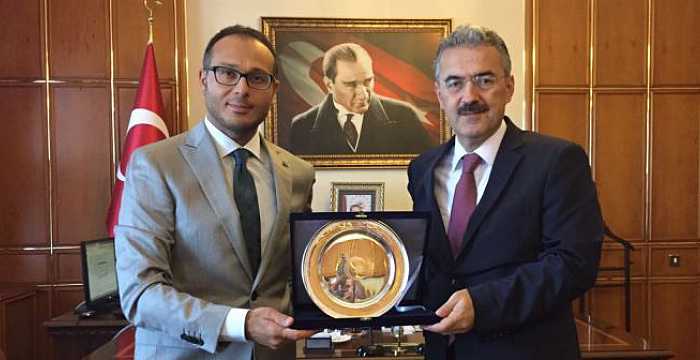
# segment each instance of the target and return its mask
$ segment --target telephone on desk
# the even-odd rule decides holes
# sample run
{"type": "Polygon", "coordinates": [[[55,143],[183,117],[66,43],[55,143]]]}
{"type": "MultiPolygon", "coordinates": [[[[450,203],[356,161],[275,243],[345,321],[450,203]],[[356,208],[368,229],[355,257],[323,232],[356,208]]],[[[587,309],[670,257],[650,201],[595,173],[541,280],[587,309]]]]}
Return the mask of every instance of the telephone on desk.
{"type": "Polygon", "coordinates": [[[84,301],[78,304],[74,309],[74,313],[81,319],[89,319],[97,317],[99,315],[108,314],[112,315],[118,319],[123,319],[125,318],[121,310],[120,304],[117,298],[117,301],[107,302],[96,306],[93,304],[88,304],[84,301]]]}

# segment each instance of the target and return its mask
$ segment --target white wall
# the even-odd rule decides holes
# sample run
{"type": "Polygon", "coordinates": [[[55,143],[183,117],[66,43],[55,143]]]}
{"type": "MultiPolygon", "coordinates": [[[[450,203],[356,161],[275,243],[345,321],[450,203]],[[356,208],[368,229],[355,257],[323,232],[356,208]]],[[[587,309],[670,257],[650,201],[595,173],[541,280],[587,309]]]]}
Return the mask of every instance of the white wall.
{"type": "MultiPolygon", "coordinates": [[[[404,19],[419,18],[452,18],[453,28],[460,24],[472,23],[492,28],[502,36],[509,47],[513,64],[513,71],[516,81],[516,91],[513,100],[505,111],[519,124],[524,117],[524,78],[525,10],[524,0],[443,0],[421,1],[356,0],[351,2],[331,0],[296,0],[292,1],[272,0],[239,1],[231,0],[186,0],[187,44],[189,99],[189,126],[193,125],[206,114],[196,75],[201,67],[201,58],[206,43],[211,36],[223,27],[237,23],[260,29],[260,16],[282,17],[375,18],[404,19]]],[[[385,182],[385,210],[411,210],[411,201],[406,189],[407,180],[405,168],[395,169],[370,169],[352,170],[346,169],[317,169],[314,193],[313,210],[318,211],[330,209],[330,185],[332,181],[385,182]]]]}

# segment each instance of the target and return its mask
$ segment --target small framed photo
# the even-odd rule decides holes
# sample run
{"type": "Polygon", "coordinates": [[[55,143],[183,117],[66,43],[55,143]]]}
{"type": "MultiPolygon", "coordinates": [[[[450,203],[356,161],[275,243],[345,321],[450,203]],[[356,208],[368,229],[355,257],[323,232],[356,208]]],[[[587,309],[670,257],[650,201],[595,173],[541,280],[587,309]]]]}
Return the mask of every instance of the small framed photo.
{"type": "Polygon", "coordinates": [[[358,212],[383,211],[384,183],[355,183],[333,182],[331,185],[331,207],[332,211],[341,212],[358,212]]]}

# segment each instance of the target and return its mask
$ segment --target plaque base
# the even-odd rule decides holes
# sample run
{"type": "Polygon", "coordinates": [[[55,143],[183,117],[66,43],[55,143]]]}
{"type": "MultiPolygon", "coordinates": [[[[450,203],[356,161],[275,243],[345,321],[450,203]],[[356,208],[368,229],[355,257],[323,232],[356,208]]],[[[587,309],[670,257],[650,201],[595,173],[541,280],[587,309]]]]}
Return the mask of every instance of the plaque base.
{"type": "Polygon", "coordinates": [[[429,325],[437,323],[441,320],[434,312],[419,309],[410,311],[399,312],[393,309],[379,317],[366,319],[360,318],[345,318],[339,319],[333,318],[316,309],[296,309],[294,315],[294,321],[292,328],[300,330],[314,330],[330,328],[334,329],[349,328],[375,328],[408,325],[429,325]]]}

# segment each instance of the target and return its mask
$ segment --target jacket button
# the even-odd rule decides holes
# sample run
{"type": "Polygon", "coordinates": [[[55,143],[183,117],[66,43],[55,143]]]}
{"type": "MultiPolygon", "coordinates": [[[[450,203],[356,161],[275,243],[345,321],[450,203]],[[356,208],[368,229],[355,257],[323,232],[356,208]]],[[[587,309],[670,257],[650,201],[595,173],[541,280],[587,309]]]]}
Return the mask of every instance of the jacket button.
{"type": "Polygon", "coordinates": [[[457,284],[457,280],[453,278],[452,280],[451,278],[451,284],[452,286],[456,286],[457,284]]]}
{"type": "Polygon", "coordinates": [[[251,295],[251,301],[256,301],[256,300],[258,296],[257,292],[253,292],[251,295]]]}

